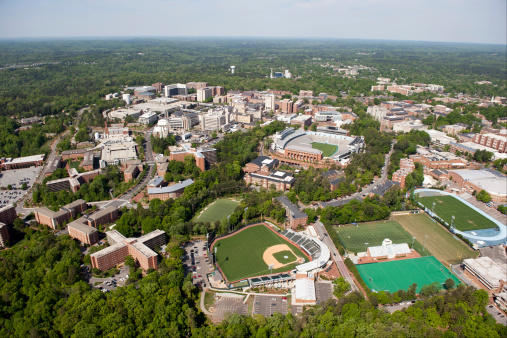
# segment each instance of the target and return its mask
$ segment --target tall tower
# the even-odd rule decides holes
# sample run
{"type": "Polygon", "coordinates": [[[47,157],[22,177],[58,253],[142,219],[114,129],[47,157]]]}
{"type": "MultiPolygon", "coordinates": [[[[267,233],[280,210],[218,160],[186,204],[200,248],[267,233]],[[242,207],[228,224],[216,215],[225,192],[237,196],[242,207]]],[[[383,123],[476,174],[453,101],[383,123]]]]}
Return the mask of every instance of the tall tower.
{"type": "Polygon", "coordinates": [[[235,70],[235,66],[231,66],[230,68],[231,70],[231,74],[234,74],[235,70]]]}
{"type": "Polygon", "coordinates": [[[270,78],[273,79],[274,78],[273,73],[273,69],[271,69],[270,78]]]}

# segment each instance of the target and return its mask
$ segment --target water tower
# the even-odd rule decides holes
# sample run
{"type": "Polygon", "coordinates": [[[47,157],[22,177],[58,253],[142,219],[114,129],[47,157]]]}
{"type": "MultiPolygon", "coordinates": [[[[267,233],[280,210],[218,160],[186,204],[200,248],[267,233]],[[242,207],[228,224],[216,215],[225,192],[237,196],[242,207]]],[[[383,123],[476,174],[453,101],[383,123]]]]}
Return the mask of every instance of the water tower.
{"type": "Polygon", "coordinates": [[[231,66],[230,69],[231,69],[231,73],[234,74],[235,70],[235,66],[231,66]]]}

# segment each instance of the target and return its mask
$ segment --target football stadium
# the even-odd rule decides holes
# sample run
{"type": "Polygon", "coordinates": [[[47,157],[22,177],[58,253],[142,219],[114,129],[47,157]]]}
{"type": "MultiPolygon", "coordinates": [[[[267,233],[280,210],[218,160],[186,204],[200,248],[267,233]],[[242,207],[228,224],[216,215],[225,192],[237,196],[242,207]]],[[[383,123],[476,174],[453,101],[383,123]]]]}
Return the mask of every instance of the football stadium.
{"type": "Polygon", "coordinates": [[[277,155],[285,159],[280,161],[292,164],[301,164],[301,162],[309,162],[317,165],[325,159],[333,160],[342,164],[346,163],[352,154],[360,151],[364,146],[364,141],[362,137],[350,137],[345,130],[330,127],[324,128],[319,128],[316,132],[310,131],[305,131],[301,129],[296,130],[291,127],[276,134],[272,147],[275,151],[277,155]]]}

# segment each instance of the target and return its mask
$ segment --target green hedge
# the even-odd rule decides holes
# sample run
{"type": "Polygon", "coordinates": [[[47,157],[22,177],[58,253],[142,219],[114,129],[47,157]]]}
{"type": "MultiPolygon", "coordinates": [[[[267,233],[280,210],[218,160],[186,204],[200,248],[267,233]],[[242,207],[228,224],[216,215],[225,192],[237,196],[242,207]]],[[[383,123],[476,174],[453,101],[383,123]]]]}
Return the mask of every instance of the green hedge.
{"type": "Polygon", "coordinates": [[[325,227],[329,235],[335,246],[338,250],[341,256],[342,254],[342,257],[345,253],[345,250],[340,241],[336,232],[335,230],[334,232],[333,226],[324,224],[325,227]]]}

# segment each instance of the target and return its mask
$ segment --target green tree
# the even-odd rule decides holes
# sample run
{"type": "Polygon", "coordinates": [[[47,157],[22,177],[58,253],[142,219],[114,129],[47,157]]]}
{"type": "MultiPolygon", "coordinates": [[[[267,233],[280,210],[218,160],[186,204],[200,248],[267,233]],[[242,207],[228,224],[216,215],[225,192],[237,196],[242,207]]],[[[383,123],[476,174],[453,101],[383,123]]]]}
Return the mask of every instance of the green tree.
{"type": "Polygon", "coordinates": [[[489,203],[492,199],[489,193],[485,190],[481,190],[476,196],[477,200],[485,203],[489,203]]]}

